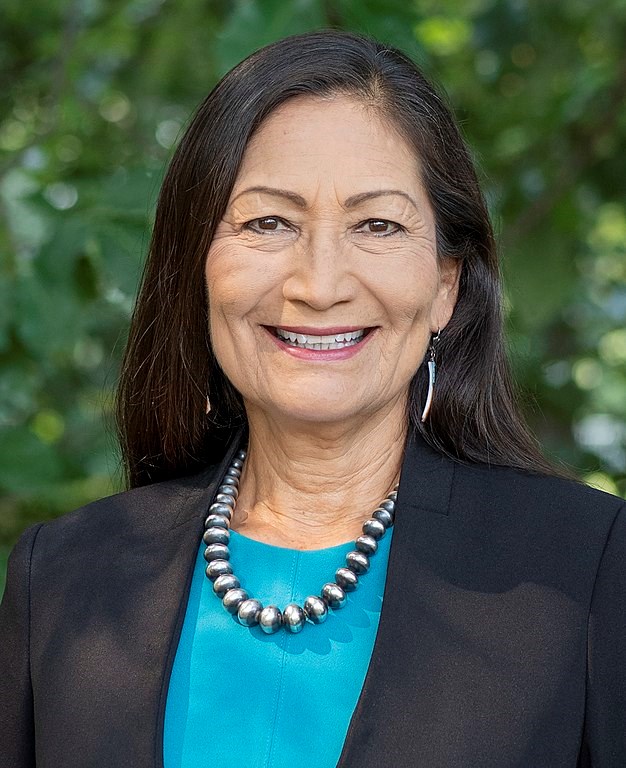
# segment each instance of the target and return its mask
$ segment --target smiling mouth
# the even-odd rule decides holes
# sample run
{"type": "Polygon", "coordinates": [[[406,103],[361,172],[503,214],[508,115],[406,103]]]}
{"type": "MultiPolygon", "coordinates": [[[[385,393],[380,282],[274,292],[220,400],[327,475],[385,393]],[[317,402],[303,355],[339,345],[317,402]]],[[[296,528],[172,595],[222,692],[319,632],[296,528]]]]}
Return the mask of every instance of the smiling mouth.
{"type": "Polygon", "coordinates": [[[296,333],[275,327],[270,329],[279,339],[289,346],[298,348],[323,351],[324,350],[342,349],[348,347],[355,346],[373,329],[367,328],[341,333],[337,333],[326,335],[319,335],[296,333]]]}

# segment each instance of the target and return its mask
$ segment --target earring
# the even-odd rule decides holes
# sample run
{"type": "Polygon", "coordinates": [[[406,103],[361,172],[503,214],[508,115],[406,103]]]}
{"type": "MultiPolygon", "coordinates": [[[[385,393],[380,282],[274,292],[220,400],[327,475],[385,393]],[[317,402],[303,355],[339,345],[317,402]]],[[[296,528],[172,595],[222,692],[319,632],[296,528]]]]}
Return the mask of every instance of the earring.
{"type": "Polygon", "coordinates": [[[211,404],[209,398],[207,394],[206,401],[206,415],[208,415],[211,411],[211,404]]]}
{"type": "Polygon", "coordinates": [[[431,407],[433,399],[436,376],[436,362],[435,358],[436,350],[436,346],[440,340],[440,329],[438,329],[437,334],[432,336],[429,348],[428,371],[429,380],[427,398],[423,410],[421,420],[423,424],[427,420],[431,407]]]}

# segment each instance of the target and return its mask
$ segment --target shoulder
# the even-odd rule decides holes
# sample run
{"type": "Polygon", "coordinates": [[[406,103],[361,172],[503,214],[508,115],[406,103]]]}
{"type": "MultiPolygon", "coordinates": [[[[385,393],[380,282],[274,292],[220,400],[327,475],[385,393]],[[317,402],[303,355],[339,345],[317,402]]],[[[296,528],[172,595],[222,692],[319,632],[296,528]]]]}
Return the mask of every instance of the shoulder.
{"type": "MultiPolygon", "coordinates": [[[[571,597],[581,605],[588,606],[599,574],[612,563],[626,563],[626,504],[623,499],[586,486],[580,482],[559,477],[536,474],[506,467],[449,462],[453,465],[449,507],[444,528],[449,539],[457,543],[464,562],[477,573],[504,574],[510,583],[531,583],[547,585],[571,597]]],[[[621,567],[620,590],[626,586],[626,575],[621,567]]]]}
{"type": "Polygon", "coordinates": [[[619,516],[626,516],[624,500],[568,479],[524,471],[509,467],[456,461],[416,441],[408,446],[405,480],[400,482],[399,497],[406,505],[426,514],[431,526],[445,531],[448,538],[456,541],[469,558],[474,549],[477,564],[483,559],[497,559],[500,568],[519,566],[522,570],[533,563],[545,571],[552,569],[588,581],[596,570],[609,538],[619,516]]]}
{"type": "Polygon", "coordinates": [[[590,487],[576,480],[528,472],[509,467],[463,464],[457,464],[455,470],[455,484],[460,491],[466,494],[475,502],[480,499],[484,503],[498,506],[501,510],[510,509],[514,512],[550,520],[563,516],[573,522],[577,520],[591,524],[596,521],[603,525],[613,520],[625,503],[624,499],[590,487]]]}
{"type": "Polygon", "coordinates": [[[63,552],[65,557],[76,547],[88,550],[98,546],[128,545],[147,536],[158,534],[199,517],[214,480],[217,475],[217,465],[212,465],[195,474],[128,490],[89,503],[56,519],[29,529],[23,536],[40,552],[44,549],[47,557],[54,556],[55,551],[63,552]]]}
{"type": "Polygon", "coordinates": [[[400,489],[402,496],[410,505],[449,515],[469,518],[498,526],[523,525],[528,531],[545,529],[553,531],[562,526],[581,533],[594,528],[605,531],[625,504],[623,499],[589,487],[576,480],[525,471],[511,467],[481,463],[462,462],[435,450],[420,439],[408,441],[403,469],[404,484],[401,477],[400,489]]]}
{"type": "Polygon", "coordinates": [[[592,584],[610,540],[613,549],[622,553],[626,560],[626,537],[624,533],[626,505],[623,499],[586,486],[579,482],[558,477],[535,474],[510,468],[463,465],[456,465],[451,513],[464,521],[469,530],[489,531],[485,536],[493,547],[507,554],[511,562],[538,562],[542,571],[559,571],[565,580],[592,584]]]}

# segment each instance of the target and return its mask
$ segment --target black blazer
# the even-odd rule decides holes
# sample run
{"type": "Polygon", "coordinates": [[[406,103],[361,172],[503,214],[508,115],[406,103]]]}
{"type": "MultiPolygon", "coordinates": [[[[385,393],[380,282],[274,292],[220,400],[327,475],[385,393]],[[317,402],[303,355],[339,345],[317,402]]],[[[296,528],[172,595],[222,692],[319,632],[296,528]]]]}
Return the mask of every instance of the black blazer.
{"type": "MultiPolygon", "coordinates": [[[[625,768],[626,762],[626,516],[622,500],[560,479],[541,478],[509,469],[462,465],[435,454],[418,439],[407,443],[381,617],[370,664],[338,765],[342,768],[625,768]]],[[[11,555],[6,591],[0,613],[0,768],[160,768],[166,696],[205,514],[222,472],[235,449],[234,443],[223,463],[194,476],[141,488],[101,500],[59,520],[27,530],[11,555]]],[[[303,744],[302,766],[316,766],[303,744]]],[[[216,680],[217,702],[225,681],[216,680]]],[[[218,728],[206,738],[220,738],[218,728]]]]}

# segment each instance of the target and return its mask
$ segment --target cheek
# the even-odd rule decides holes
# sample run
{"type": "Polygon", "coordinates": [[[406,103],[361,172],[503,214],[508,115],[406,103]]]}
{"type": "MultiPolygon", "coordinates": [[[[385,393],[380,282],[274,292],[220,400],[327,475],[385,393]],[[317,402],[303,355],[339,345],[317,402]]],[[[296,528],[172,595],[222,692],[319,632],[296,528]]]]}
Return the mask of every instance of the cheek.
{"type": "Polygon", "coordinates": [[[210,247],[205,267],[205,273],[209,314],[208,320],[212,349],[219,363],[227,372],[232,367],[230,363],[236,358],[239,344],[236,339],[240,328],[235,320],[246,314],[250,284],[250,279],[242,261],[233,257],[232,250],[218,242],[210,247]]]}
{"type": "Polygon", "coordinates": [[[435,257],[411,254],[403,258],[387,262],[370,273],[370,284],[381,302],[385,307],[392,324],[399,330],[415,324],[428,316],[438,291],[439,281],[435,257]]]}
{"type": "Polygon", "coordinates": [[[209,251],[205,267],[205,276],[208,299],[208,321],[212,348],[216,358],[228,378],[242,392],[246,387],[246,382],[256,379],[259,350],[259,322],[267,322],[268,310],[277,305],[278,260],[269,260],[247,248],[236,245],[225,239],[213,243],[209,251]]]}
{"type": "Polygon", "coordinates": [[[208,254],[205,269],[205,274],[209,305],[209,317],[211,328],[216,328],[218,324],[231,323],[244,317],[258,302],[268,289],[268,277],[267,272],[252,253],[235,248],[224,241],[212,244],[208,254]]]}

